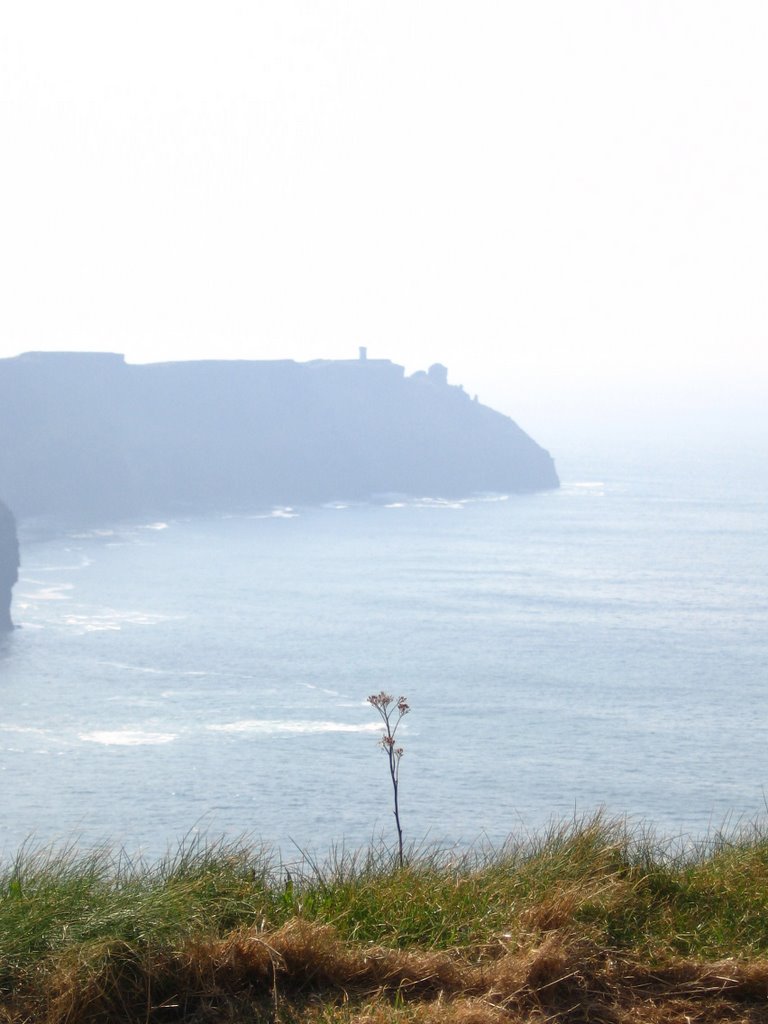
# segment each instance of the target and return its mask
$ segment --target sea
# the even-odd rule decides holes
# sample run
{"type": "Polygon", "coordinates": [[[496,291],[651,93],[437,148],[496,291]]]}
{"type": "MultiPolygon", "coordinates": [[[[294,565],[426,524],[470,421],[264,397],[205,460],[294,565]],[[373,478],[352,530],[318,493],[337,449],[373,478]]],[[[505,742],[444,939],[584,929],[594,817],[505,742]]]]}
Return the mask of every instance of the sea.
{"type": "Polygon", "coordinates": [[[89,529],[23,527],[21,577],[13,598],[17,630],[0,642],[0,859],[48,846],[88,849],[105,846],[152,860],[189,843],[229,841],[263,844],[283,859],[395,842],[391,787],[378,716],[366,697],[381,692],[406,697],[411,709],[400,724],[400,809],[406,843],[453,848],[502,844],[599,811],[664,836],[700,837],[768,816],[768,726],[764,704],[768,682],[768,456],[757,446],[717,452],[628,443],[555,452],[562,488],[533,495],[481,494],[454,500],[383,495],[363,504],[338,500],[319,507],[224,509],[214,515],[104,523],[89,529]]]}

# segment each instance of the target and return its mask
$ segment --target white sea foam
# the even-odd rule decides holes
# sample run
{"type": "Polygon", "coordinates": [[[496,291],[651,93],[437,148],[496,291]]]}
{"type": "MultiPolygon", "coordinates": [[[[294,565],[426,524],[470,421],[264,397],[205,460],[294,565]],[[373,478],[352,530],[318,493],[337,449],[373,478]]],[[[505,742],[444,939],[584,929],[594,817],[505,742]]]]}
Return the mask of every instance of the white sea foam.
{"type": "Polygon", "coordinates": [[[74,585],[69,583],[61,584],[47,585],[42,581],[29,578],[23,578],[20,582],[23,587],[33,585],[41,588],[36,591],[30,591],[22,592],[19,596],[30,601],[49,601],[68,600],[71,596],[66,592],[74,590],[74,585]]]}
{"type": "Polygon", "coordinates": [[[174,733],[165,733],[126,729],[118,730],[98,730],[79,734],[79,739],[83,741],[108,746],[128,746],[159,745],[173,742],[178,736],[174,733]]]}
{"type": "Polygon", "coordinates": [[[68,536],[73,539],[88,539],[112,537],[116,535],[117,531],[113,529],[94,529],[89,531],[73,533],[69,533],[68,536]]]}
{"type": "Polygon", "coordinates": [[[299,513],[295,511],[292,507],[279,507],[273,509],[269,512],[255,514],[244,517],[245,518],[254,520],[273,519],[277,518],[282,519],[290,519],[299,517],[299,513]]]}
{"type": "Polygon", "coordinates": [[[339,692],[335,690],[316,686],[315,684],[305,683],[302,684],[305,688],[314,690],[318,690],[323,693],[332,696],[340,696],[339,692]]]}
{"type": "Polygon", "coordinates": [[[85,557],[79,563],[73,564],[60,564],[48,566],[36,566],[34,571],[37,573],[62,572],[75,571],[89,567],[93,564],[93,560],[89,558],[85,557]]]}
{"type": "Polygon", "coordinates": [[[381,727],[378,723],[354,724],[328,721],[249,719],[229,723],[210,725],[205,728],[212,732],[270,734],[275,733],[292,734],[347,733],[369,732],[379,731],[381,727]]]}
{"type": "Polygon", "coordinates": [[[425,497],[417,500],[413,504],[415,508],[431,508],[457,510],[463,510],[467,500],[451,500],[425,497]]]}
{"type": "Polygon", "coordinates": [[[165,522],[152,522],[154,523],[144,524],[139,526],[138,529],[146,530],[159,531],[165,530],[169,528],[169,524],[165,522]]]}
{"type": "Polygon", "coordinates": [[[467,500],[450,500],[435,498],[425,497],[408,501],[397,501],[386,503],[384,507],[390,509],[415,508],[434,508],[441,509],[462,510],[467,500]]]}
{"type": "Polygon", "coordinates": [[[211,673],[203,671],[183,671],[176,669],[166,669],[154,667],[130,664],[117,661],[102,661],[101,664],[108,667],[141,674],[164,676],[183,677],[202,677],[209,676],[211,673]]]}
{"type": "Polygon", "coordinates": [[[48,734],[49,730],[37,727],[15,725],[6,723],[0,723],[0,730],[7,732],[21,734],[29,734],[42,736],[48,734]]]}
{"type": "Polygon", "coordinates": [[[122,627],[113,621],[102,619],[91,619],[87,617],[78,615],[70,615],[65,618],[65,624],[69,626],[75,627],[85,633],[93,632],[114,631],[119,631],[122,627]]]}
{"type": "Polygon", "coordinates": [[[167,670],[157,668],[134,665],[112,661],[103,661],[100,663],[107,667],[117,668],[122,670],[133,671],[139,673],[143,673],[155,675],[162,675],[167,674],[167,670]]]}
{"type": "Polygon", "coordinates": [[[106,631],[119,631],[125,626],[136,626],[155,625],[179,617],[135,611],[119,611],[112,609],[107,609],[95,614],[71,614],[66,616],[64,620],[66,625],[78,629],[84,633],[106,631]]]}

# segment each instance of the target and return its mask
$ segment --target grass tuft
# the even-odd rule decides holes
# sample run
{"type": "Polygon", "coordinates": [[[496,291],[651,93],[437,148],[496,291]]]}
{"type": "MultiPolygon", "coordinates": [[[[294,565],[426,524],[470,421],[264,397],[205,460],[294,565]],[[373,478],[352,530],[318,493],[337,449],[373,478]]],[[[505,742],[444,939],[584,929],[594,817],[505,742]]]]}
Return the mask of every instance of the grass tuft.
{"type": "Polygon", "coordinates": [[[161,862],[150,864],[102,849],[83,855],[72,848],[22,851],[0,874],[0,1023],[91,1024],[95,1022],[230,1021],[339,1022],[393,1020],[464,1024],[519,1020],[607,1021],[768,1020],[768,829],[760,822],[693,843],[660,840],[651,833],[599,815],[552,827],[540,836],[462,852],[427,847],[407,849],[401,870],[398,850],[381,846],[362,851],[335,850],[321,865],[307,857],[285,866],[267,850],[242,843],[187,841],[161,862]]]}

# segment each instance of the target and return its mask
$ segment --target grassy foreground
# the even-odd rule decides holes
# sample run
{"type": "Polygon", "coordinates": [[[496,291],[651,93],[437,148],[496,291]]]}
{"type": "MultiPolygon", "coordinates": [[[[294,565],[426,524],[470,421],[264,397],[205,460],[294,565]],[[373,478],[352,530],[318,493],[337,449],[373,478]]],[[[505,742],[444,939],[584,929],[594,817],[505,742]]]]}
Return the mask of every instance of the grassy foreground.
{"type": "Polygon", "coordinates": [[[191,846],[156,866],[137,864],[108,854],[24,853],[0,875],[0,1020],[6,1024],[110,1022],[411,1022],[478,1024],[507,1021],[620,1022],[768,1021],[768,826],[756,825],[687,849],[627,830],[626,825],[598,817],[552,829],[542,837],[489,853],[412,852],[401,871],[390,850],[344,855],[288,873],[264,852],[239,845],[191,846]]]}

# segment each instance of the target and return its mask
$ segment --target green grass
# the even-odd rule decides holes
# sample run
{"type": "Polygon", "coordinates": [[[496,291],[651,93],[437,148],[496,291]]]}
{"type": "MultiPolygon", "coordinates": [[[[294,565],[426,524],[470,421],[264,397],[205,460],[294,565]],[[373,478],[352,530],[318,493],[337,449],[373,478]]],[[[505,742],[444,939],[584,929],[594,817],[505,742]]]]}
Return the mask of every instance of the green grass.
{"type": "MultiPolygon", "coordinates": [[[[345,943],[347,948],[404,951],[424,955],[448,952],[466,964],[495,961],[503,952],[538,949],[551,934],[587,945],[592,952],[653,968],[686,960],[756,962],[768,957],[768,825],[759,823],[693,844],[659,840],[651,834],[599,817],[550,828],[546,834],[496,850],[477,849],[462,853],[427,848],[409,851],[404,870],[396,867],[396,852],[383,847],[355,853],[339,851],[320,865],[305,860],[287,870],[268,850],[240,844],[191,842],[160,863],[144,864],[102,849],[83,856],[73,849],[55,851],[25,850],[0,872],[0,1020],[22,1020],[33,1003],[41,1020],[79,1019],[68,1003],[67,1017],[54,1013],[57,998],[98,977],[101,988],[118,986],[180,958],[202,986],[205,969],[192,963],[203,949],[219,973],[227,956],[234,957],[232,941],[258,943],[271,949],[269,936],[303,924],[314,927],[312,942],[345,943]]],[[[99,999],[89,997],[78,1011],[80,1020],[92,1019],[99,999]]],[[[168,991],[180,985],[177,974],[168,991]]]]}

